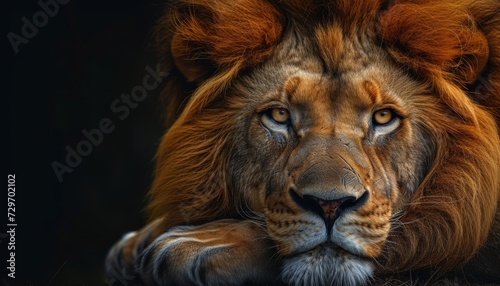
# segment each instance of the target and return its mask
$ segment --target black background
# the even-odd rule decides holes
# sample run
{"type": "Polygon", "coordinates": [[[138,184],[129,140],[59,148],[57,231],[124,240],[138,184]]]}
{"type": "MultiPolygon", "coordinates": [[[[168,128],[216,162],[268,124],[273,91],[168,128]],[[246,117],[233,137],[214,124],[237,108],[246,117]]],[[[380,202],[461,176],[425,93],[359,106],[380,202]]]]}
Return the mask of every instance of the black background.
{"type": "Polygon", "coordinates": [[[107,250],[126,232],[140,228],[145,222],[144,208],[146,201],[145,195],[152,181],[155,149],[164,130],[157,88],[122,120],[111,109],[111,103],[142,83],[147,66],[154,68],[156,64],[153,35],[153,28],[165,6],[161,0],[137,1],[93,1],[73,0],[59,7],[59,11],[25,44],[20,44],[16,55],[6,35],[11,32],[22,36],[22,16],[32,21],[33,14],[43,9],[34,1],[9,1],[2,9],[8,22],[3,34],[3,77],[7,101],[2,103],[7,124],[2,133],[4,156],[7,166],[4,172],[3,202],[5,207],[0,208],[0,234],[4,234],[7,221],[7,174],[16,174],[16,279],[8,278],[5,263],[8,258],[6,237],[0,242],[1,280],[5,285],[104,285],[103,263],[107,250]],[[51,165],[55,161],[64,164],[68,146],[75,149],[79,142],[86,139],[81,131],[97,128],[102,118],[109,118],[115,126],[114,131],[103,136],[103,141],[70,172],[63,174],[63,182],[59,182],[51,165]]]}

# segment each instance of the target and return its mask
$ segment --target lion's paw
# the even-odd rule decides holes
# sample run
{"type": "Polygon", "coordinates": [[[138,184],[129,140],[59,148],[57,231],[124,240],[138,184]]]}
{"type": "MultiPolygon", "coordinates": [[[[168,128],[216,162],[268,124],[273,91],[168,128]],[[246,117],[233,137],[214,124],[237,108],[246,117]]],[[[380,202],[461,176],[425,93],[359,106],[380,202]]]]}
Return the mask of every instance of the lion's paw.
{"type": "Polygon", "coordinates": [[[145,283],[149,285],[241,285],[246,282],[259,283],[272,282],[276,276],[277,268],[272,260],[273,246],[262,227],[251,221],[241,221],[228,219],[209,223],[199,226],[179,226],[171,229],[160,236],[149,246],[143,252],[139,258],[137,267],[145,283]]]}

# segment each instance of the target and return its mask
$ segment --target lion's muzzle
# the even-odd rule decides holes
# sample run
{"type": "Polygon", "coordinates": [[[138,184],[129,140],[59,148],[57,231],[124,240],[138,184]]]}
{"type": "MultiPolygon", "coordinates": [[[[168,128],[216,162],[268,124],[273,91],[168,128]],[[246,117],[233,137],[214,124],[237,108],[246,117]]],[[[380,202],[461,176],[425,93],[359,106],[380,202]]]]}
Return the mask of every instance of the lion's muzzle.
{"type": "Polygon", "coordinates": [[[300,277],[306,277],[312,273],[330,273],[326,280],[316,283],[328,285],[334,280],[339,285],[361,285],[363,280],[372,275],[373,266],[370,258],[378,255],[381,243],[386,237],[388,229],[388,217],[384,216],[382,220],[372,219],[377,212],[376,195],[372,196],[373,185],[371,181],[369,165],[355,139],[349,140],[346,135],[310,135],[303,138],[287,162],[288,180],[288,192],[282,195],[280,207],[284,205],[293,210],[293,214],[273,209],[268,212],[269,232],[276,241],[281,252],[288,255],[283,267],[283,279],[292,284],[303,284],[300,277]],[[288,227],[281,224],[275,225],[275,221],[282,222],[291,222],[288,227]],[[371,226],[369,221],[379,221],[381,226],[371,226]],[[345,281],[337,277],[347,277],[345,281]]]}
{"type": "Polygon", "coordinates": [[[305,139],[292,156],[289,166],[291,178],[289,193],[294,202],[305,210],[316,214],[322,217],[326,224],[328,233],[330,233],[332,225],[338,217],[349,211],[353,211],[359,208],[367,201],[369,194],[357,169],[361,169],[365,162],[358,162],[363,158],[359,154],[353,158],[352,154],[356,154],[353,140],[329,138],[325,136],[312,136],[305,139]]]}
{"type": "Polygon", "coordinates": [[[386,196],[382,195],[384,187],[380,182],[375,186],[371,166],[361,146],[361,139],[346,132],[337,132],[326,134],[310,133],[304,136],[287,161],[285,185],[281,187],[283,191],[274,193],[269,199],[267,217],[269,232],[283,254],[290,255],[312,250],[321,245],[326,245],[362,257],[374,257],[379,254],[380,248],[388,233],[390,212],[386,196]]]}

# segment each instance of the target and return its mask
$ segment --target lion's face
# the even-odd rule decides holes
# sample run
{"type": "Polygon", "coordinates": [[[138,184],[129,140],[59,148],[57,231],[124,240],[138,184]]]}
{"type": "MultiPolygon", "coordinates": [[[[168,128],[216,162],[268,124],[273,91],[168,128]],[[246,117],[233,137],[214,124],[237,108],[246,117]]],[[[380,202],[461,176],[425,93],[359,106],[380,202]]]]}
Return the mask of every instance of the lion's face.
{"type": "Polygon", "coordinates": [[[283,44],[283,48],[264,65],[244,77],[229,94],[236,95],[230,109],[236,111],[236,137],[243,141],[235,144],[233,164],[238,190],[243,190],[245,198],[253,211],[264,213],[269,234],[276,243],[281,254],[290,257],[284,275],[292,280],[300,273],[326,271],[334,276],[350,274],[364,278],[371,273],[370,259],[378,256],[391,228],[391,218],[406,204],[426,172],[434,146],[419,123],[424,119],[432,102],[425,87],[418,84],[402,72],[390,61],[385,52],[374,45],[357,46],[341,55],[349,65],[326,70],[320,58],[309,52],[311,43],[304,43],[297,49],[298,38],[290,37],[283,44]],[[293,52],[287,50],[291,46],[296,48],[293,52]]]}
{"type": "Polygon", "coordinates": [[[498,14],[494,8],[481,12],[484,7],[497,7],[495,0],[473,1],[340,1],[267,1],[263,0],[217,1],[186,0],[178,2],[165,17],[160,42],[165,50],[164,64],[172,73],[165,91],[173,107],[183,112],[161,142],[158,154],[158,167],[149,206],[154,216],[165,218],[167,226],[198,223],[230,217],[247,218],[249,211],[259,214],[282,260],[282,279],[293,284],[326,284],[333,281],[350,285],[365,282],[376,270],[384,273],[438,266],[444,270],[456,267],[471,257],[486,239],[500,196],[500,141],[493,110],[498,110],[499,72],[498,14]]]}

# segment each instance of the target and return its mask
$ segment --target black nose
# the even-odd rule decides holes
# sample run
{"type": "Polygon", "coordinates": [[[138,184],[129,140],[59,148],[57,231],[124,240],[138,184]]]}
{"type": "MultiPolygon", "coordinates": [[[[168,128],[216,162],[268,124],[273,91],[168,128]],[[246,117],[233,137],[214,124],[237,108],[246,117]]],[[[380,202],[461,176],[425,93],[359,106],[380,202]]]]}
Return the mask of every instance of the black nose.
{"type": "Polygon", "coordinates": [[[301,198],[292,188],[290,191],[290,195],[295,202],[304,209],[315,213],[322,217],[327,225],[328,234],[336,219],[341,216],[344,212],[356,210],[364,204],[368,199],[368,191],[365,191],[358,199],[354,196],[342,196],[342,197],[330,200],[320,198],[316,196],[304,194],[301,198]]]}

